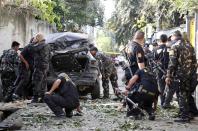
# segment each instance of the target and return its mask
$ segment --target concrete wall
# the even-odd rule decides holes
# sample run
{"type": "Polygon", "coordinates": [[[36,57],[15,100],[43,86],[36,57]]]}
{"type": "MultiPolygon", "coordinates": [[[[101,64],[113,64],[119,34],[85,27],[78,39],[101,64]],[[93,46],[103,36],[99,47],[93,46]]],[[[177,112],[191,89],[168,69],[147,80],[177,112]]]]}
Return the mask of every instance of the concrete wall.
{"type": "Polygon", "coordinates": [[[12,41],[17,41],[21,43],[21,47],[25,46],[34,35],[39,32],[44,33],[42,34],[46,35],[50,33],[55,32],[55,30],[54,26],[51,25],[46,22],[40,20],[36,20],[32,15],[26,12],[17,13],[15,14],[11,13],[12,11],[13,10],[6,11],[8,10],[4,11],[0,10],[0,54],[2,54],[2,51],[10,48],[12,41]]]}

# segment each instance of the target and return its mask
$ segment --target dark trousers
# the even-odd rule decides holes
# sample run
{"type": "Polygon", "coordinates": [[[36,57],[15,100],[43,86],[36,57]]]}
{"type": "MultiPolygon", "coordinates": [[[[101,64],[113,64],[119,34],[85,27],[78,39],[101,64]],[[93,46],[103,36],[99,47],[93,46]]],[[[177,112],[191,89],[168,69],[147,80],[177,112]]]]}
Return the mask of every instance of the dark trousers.
{"type": "Polygon", "coordinates": [[[48,106],[53,112],[56,116],[60,116],[60,115],[64,114],[63,108],[65,108],[65,112],[68,113],[66,112],[70,112],[76,108],[78,108],[76,107],[80,104],[76,102],[77,103],[73,103],[72,100],[70,100],[66,99],[58,94],[53,94],[51,95],[45,95],[44,100],[48,106]]]}
{"type": "MultiPolygon", "coordinates": [[[[154,97],[151,96],[147,94],[136,92],[133,93],[128,95],[128,98],[132,100],[135,103],[137,103],[139,108],[146,110],[146,111],[150,116],[154,111],[152,107],[152,105],[154,101],[154,97]]],[[[133,104],[128,101],[127,100],[127,104],[130,110],[130,114],[134,116],[136,116],[142,113],[139,109],[136,108],[136,109],[133,108],[133,104]]]]}
{"type": "Polygon", "coordinates": [[[30,82],[31,78],[31,71],[26,69],[22,69],[20,73],[20,74],[19,78],[16,79],[19,79],[17,83],[16,81],[17,84],[15,88],[15,89],[14,93],[20,96],[24,96],[22,97],[29,96],[26,94],[30,94],[28,93],[29,91],[28,90],[28,86],[30,82]]]}
{"type": "Polygon", "coordinates": [[[165,100],[165,92],[164,94],[166,84],[165,81],[166,80],[161,78],[160,80],[158,77],[157,82],[160,93],[161,106],[164,104],[165,100]]]}

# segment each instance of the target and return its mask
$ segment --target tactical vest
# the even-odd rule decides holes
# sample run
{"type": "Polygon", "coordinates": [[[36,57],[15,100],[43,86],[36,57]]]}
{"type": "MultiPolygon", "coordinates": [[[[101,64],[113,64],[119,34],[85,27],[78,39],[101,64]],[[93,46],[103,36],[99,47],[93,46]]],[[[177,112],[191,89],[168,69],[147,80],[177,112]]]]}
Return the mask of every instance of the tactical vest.
{"type": "Polygon", "coordinates": [[[141,76],[140,81],[137,85],[136,92],[144,93],[152,96],[155,96],[159,94],[157,83],[157,82],[154,75],[149,71],[145,70],[144,69],[144,74],[141,76]]]}

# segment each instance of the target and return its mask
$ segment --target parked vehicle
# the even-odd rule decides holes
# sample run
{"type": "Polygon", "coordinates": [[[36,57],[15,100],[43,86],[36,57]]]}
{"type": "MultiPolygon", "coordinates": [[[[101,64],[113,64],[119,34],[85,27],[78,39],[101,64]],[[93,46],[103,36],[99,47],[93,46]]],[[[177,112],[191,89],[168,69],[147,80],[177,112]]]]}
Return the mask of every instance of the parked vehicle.
{"type": "Polygon", "coordinates": [[[59,73],[63,72],[67,73],[74,82],[76,85],[78,89],[80,95],[86,95],[91,92],[92,99],[95,99],[100,97],[100,91],[99,74],[99,70],[97,61],[91,55],[88,50],[88,47],[90,43],[88,39],[87,35],[78,33],[64,32],[61,33],[57,33],[51,34],[46,37],[46,43],[50,45],[51,49],[51,58],[50,69],[48,75],[48,85],[52,84],[52,83],[55,79],[59,73]]]}

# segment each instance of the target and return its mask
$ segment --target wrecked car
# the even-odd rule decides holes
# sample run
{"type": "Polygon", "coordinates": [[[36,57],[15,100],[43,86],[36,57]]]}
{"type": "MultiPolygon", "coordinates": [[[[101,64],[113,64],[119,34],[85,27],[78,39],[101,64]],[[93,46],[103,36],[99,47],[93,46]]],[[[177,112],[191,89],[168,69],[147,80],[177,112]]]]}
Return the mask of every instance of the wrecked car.
{"type": "Polygon", "coordinates": [[[100,92],[99,73],[98,64],[96,60],[91,55],[88,50],[88,46],[90,45],[87,35],[79,33],[63,32],[61,33],[55,33],[51,34],[46,37],[46,43],[50,45],[51,51],[51,56],[50,67],[47,80],[48,81],[48,85],[51,85],[56,78],[59,73],[63,72],[67,73],[74,82],[76,85],[80,95],[83,96],[89,94],[87,93],[91,93],[92,99],[95,99],[100,97],[100,92]]]}

